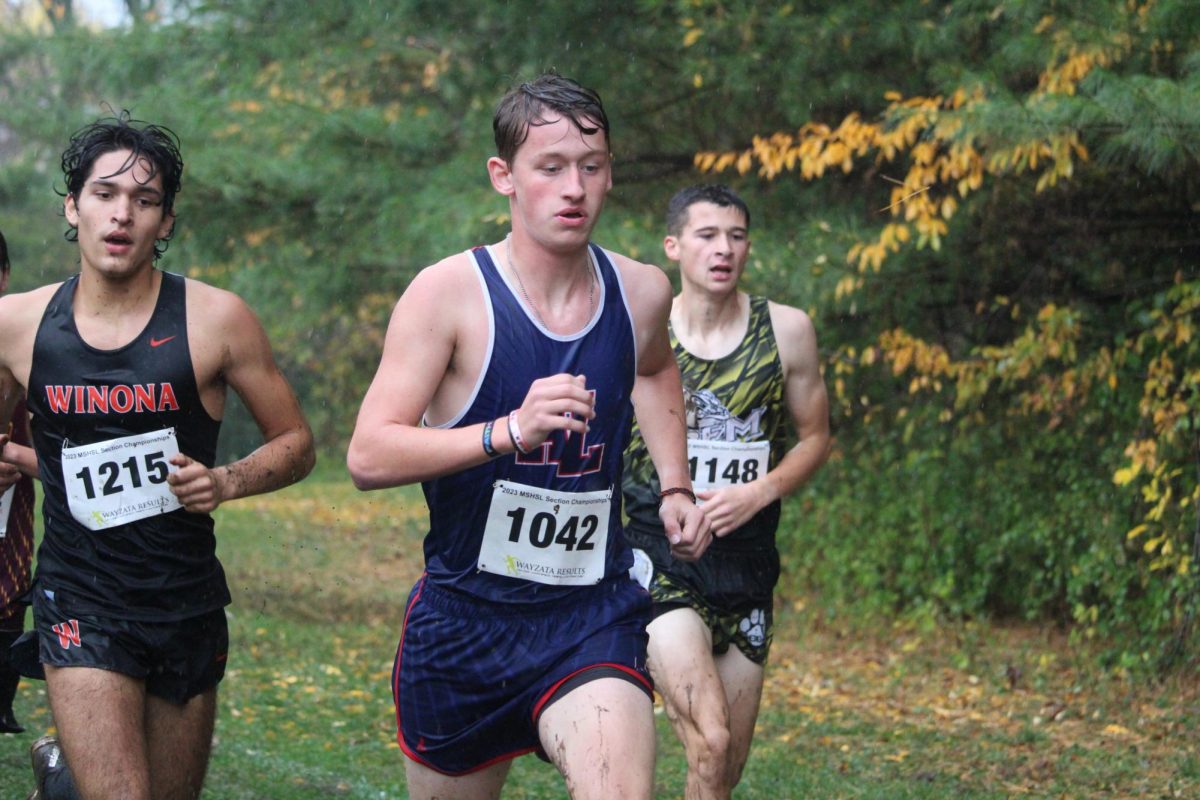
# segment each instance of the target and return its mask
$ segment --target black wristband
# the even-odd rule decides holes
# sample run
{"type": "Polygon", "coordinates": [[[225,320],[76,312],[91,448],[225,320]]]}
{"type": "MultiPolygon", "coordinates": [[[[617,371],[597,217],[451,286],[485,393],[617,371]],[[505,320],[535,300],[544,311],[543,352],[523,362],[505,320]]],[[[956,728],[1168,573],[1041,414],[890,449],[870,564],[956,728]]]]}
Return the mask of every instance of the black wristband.
{"type": "Polygon", "coordinates": [[[683,494],[687,496],[694,505],[696,502],[696,497],[694,493],[691,489],[682,487],[673,487],[662,490],[659,494],[660,502],[668,496],[675,494],[683,494]]]}
{"type": "Polygon", "coordinates": [[[494,458],[500,454],[492,444],[492,436],[495,420],[490,420],[484,424],[482,435],[482,444],[485,454],[489,457],[494,458]]]}

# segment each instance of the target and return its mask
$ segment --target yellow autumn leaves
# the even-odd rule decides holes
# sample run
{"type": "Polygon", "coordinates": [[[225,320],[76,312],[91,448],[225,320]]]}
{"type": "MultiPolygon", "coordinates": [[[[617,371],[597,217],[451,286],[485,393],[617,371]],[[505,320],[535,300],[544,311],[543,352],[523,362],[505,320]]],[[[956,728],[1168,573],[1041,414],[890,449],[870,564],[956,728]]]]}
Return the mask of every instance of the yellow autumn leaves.
{"type": "MultiPolygon", "coordinates": [[[[1192,341],[1200,311],[1200,288],[1179,278],[1161,308],[1154,309],[1135,335],[1079,355],[1082,322],[1074,311],[1048,303],[1015,339],[1000,345],[978,347],[958,357],[901,329],[885,331],[861,354],[845,347],[832,360],[834,393],[848,414],[865,403],[846,396],[846,378],[853,369],[880,360],[890,363],[894,376],[908,376],[908,394],[953,388],[953,411],[970,420],[990,390],[1004,389],[1014,415],[1042,415],[1051,429],[1059,425],[1098,388],[1117,389],[1122,367],[1135,364],[1143,382],[1138,412],[1144,433],[1125,450],[1127,461],[1113,476],[1114,485],[1139,491],[1146,516],[1126,533],[1150,558],[1150,570],[1187,573],[1191,566],[1180,520],[1195,512],[1200,496],[1183,431],[1195,430],[1200,399],[1200,358],[1192,341]]],[[[872,167],[890,184],[887,204],[878,210],[891,218],[869,239],[854,243],[846,253],[847,272],[835,283],[834,300],[846,302],[868,285],[868,275],[881,272],[888,258],[909,246],[939,250],[963,199],[1000,177],[1036,176],[1035,194],[1074,177],[1076,164],[1090,159],[1079,129],[1047,122],[1038,136],[1000,134],[979,120],[1002,111],[1003,91],[961,86],[946,96],[910,97],[888,92],[886,110],[874,121],[851,112],[835,126],[809,121],[795,131],[754,136],[749,147],[740,151],[696,153],[694,163],[701,172],[752,171],[768,182],[790,172],[806,182],[872,167]],[[902,164],[905,171],[899,179],[885,175],[883,167],[902,164]]],[[[1012,109],[1030,119],[1054,120],[1055,102],[1073,96],[1089,74],[1125,59],[1134,50],[1130,34],[1114,31],[1106,42],[1084,46],[1071,42],[1069,31],[1048,15],[1033,32],[1046,38],[1054,55],[1039,77],[1037,87],[1012,109]]],[[[1135,27],[1146,15],[1149,4],[1129,4],[1135,27]]]]}

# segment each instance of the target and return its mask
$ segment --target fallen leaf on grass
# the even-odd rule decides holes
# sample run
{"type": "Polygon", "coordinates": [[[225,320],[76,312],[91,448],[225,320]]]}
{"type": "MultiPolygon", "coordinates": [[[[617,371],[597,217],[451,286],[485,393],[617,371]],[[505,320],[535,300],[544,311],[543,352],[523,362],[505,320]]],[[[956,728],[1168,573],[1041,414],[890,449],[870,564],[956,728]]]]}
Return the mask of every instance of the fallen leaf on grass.
{"type": "Polygon", "coordinates": [[[1057,721],[1067,709],[1067,704],[1057,701],[1050,701],[1042,707],[1040,715],[1048,721],[1052,722],[1057,721]]]}

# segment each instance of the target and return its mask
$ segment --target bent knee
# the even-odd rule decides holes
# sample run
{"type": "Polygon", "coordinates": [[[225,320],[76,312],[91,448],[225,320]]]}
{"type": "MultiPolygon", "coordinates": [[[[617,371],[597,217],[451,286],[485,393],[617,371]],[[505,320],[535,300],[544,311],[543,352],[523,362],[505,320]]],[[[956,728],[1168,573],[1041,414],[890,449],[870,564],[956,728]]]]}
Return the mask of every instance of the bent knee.
{"type": "Polygon", "coordinates": [[[728,728],[721,725],[712,725],[695,731],[687,744],[687,756],[694,769],[701,774],[715,776],[728,774],[731,766],[729,763],[731,743],[731,736],[728,728]]]}

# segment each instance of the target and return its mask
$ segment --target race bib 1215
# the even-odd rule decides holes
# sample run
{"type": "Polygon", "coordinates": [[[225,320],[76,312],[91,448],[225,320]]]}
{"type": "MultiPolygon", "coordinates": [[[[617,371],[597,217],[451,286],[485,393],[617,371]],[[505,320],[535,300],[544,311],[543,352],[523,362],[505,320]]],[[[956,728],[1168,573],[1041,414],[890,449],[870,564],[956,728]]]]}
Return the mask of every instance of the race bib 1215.
{"type": "Polygon", "coordinates": [[[168,461],[179,452],[174,427],[91,444],[62,448],[62,468],[69,508],[73,518],[90,530],[98,531],[175,510],[183,507],[167,486],[167,475],[175,469],[168,461]]]}

